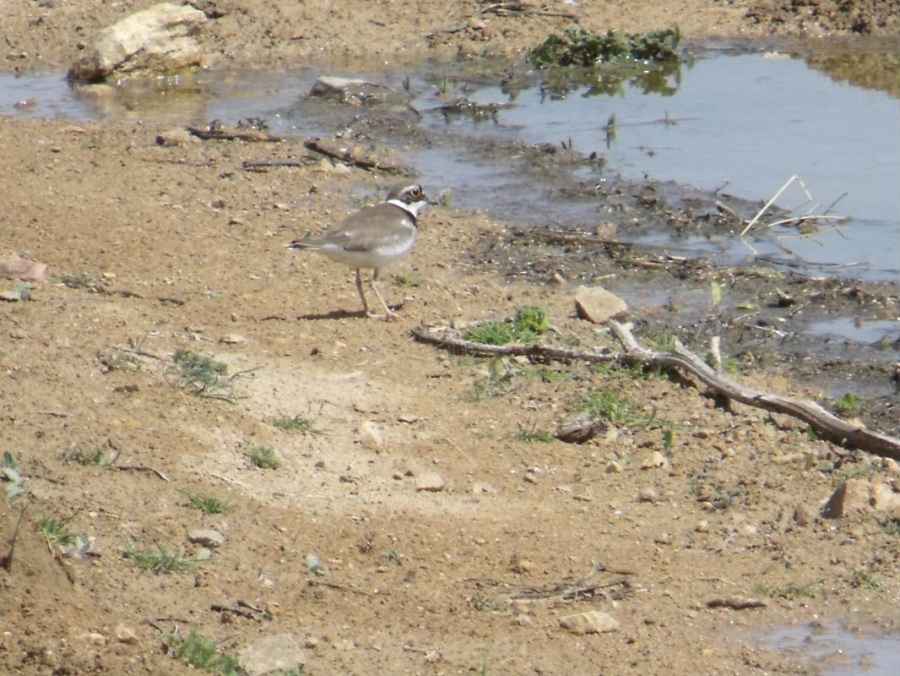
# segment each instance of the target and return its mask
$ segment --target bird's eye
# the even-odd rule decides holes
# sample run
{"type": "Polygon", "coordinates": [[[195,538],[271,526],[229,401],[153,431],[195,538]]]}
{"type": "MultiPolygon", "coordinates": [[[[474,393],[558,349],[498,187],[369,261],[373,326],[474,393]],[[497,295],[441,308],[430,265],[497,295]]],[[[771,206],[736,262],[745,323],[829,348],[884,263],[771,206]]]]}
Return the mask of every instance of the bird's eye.
{"type": "Polygon", "coordinates": [[[423,192],[421,187],[417,185],[412,187],[410,191],[410,196],[417,199],[422,196],[423,192]]]}

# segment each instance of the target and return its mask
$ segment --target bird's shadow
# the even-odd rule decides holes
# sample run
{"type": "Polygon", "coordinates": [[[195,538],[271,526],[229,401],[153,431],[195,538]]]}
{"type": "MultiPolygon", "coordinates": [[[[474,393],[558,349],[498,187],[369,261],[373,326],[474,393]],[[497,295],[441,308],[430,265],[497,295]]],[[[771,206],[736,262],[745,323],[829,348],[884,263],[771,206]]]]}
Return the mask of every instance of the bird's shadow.
{"type": "Polygon", "coordinates": [[[360,318],[365,319],[367,316],[365,311],[361,310],[350,311],[346,310],[335,310],[324,313],[314,313],[298,315],[295,319],[298,321],[336,320],[352,318],[360,318]]]}
{"type": "MultiPolygon", "coordinates": [[[[369,317],[364,310],[356,310],[352,311],[344,310],[333,310],[325,313],[314,313],[299,315],[296,318],[297,321],[336,320],[352,318],[358,318],[365,319],[369,317]]],[[[404,303],[397,303],[399,304],[389,305],[390,310],[394,312],[401,310],[404,303]]]]}

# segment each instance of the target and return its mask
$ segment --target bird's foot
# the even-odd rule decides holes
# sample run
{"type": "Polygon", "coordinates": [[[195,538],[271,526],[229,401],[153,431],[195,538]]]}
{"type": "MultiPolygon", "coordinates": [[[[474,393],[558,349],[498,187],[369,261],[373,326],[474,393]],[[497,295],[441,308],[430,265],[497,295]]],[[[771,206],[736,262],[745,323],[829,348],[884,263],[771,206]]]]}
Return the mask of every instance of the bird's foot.
{"type": "Polygon", "coordinates": [[[367,315],[369,319],[380,321],[402,321],[402,316],[392,311],[388,310],[385,314],[380,314],[372,312],[368,312],[367,315]]]}

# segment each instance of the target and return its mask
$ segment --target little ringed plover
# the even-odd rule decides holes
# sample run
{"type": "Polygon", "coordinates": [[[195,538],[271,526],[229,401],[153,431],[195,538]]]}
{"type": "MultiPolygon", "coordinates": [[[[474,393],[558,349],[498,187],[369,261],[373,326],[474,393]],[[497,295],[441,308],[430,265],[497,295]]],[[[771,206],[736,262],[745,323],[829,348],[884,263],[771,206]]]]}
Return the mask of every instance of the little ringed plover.
{"type": "Polygon", "coordinates": [[[379,291],[377,284],[381,268],[406,255],[413,249],[417,231],[417,218],[420,211],[428,203],[422,188],[419,184],[399,185],[390,188],[385,202],[372,206],[368,206],[348,216],[341,224],[318,237],[307,237],[291,242],[287,247],[294,250],[309,250],[318,252],[333,260],[347,264],[356,271],[356,284],[366,315],[372,319],[395,320],[400,317],[391,310],[379,291]],[[385,311],[384,315],[374,313],[370,309],[363,290],[361,268],[370,268],[374,270],[370,285],[385,311]]]}

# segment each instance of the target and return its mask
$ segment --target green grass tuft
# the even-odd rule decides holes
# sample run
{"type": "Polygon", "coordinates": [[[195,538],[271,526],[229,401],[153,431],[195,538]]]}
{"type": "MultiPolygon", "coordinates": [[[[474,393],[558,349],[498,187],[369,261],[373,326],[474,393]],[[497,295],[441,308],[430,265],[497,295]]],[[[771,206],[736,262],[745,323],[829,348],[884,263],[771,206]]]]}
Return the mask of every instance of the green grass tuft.
{"type": "Polygon", "coordinates": [[[297,432],[303,434],[316,435],[321,433],[321,430],[315,429],[313,419],[303,417],[299,415],[290,416],[284,415],[278,415],[269,419],[270,424],[279,429],[291,432],[297,432]]]}
{"type": "Polygon", "coordinates": [[[188,499],[191,507],[198,509],[207,515],[220,514],[230,511],[231,507],[227,500],[214,496],[207,496],[203,495],[189,494],[188,499]]]}
{"type": "Polygon", "coordinates": [[[520,425],[519,424],[516,436],[517,441],[547,443],[551,442],[555,439],[552,434],[545,432],[540,432],[535,429],[536,428],[528,429],[520,425]]]}
{"type": "Polygon", "coordinates": [[[545,310],[537,307],[529,306],[518,310],[513,320],[504,322],[488,322],[468,330],[463,336],[466,340],[478,343],[493,345],[504,345],[510,343],[529,343],[550,329],[545,310]]]}
{"type": "Polygon", "coordinates": [[[192,631],[184,638],[174,635],[169,635],[169,648],[174,657],[184,660],[192,667],[225,676],[237,676],[241,673],[238,661],[234,656],[220,653],[215,643],[212,639],[192,631]]]}
{"type": "Polygon", "coordinates": [[[277,469],[282,465],[282,460],[275,451],[271,447],[260,445],[251,445],[244,448],[245,452],[252,465],[261,469],[277,469]]]}
{"type": "Polygon", "coordinates": [[[132,544],[128,542],[125,547],[125,557],[141,568],[157,574],[166,574],[174,572],[182,572],[190,569],[197,565],[200,561],[169,552],[162,545],[157,545],[157,551],[137,551],[132,544]]]}
{"type": "Polygon", "coordinates": [[[232,379],[227,377],[228,371],[227,365],[210,357],[188,350],[179,349],[174,352],[171,365],[166,371],[166,379],[173,386],[183,391],[196,396],[218,396],[222,398],[228,398],[228,391],[231,385],[232,379]]]}
{"type": "Polygon", "coordinates": [[[46,516],[39,521],[38,526],[40,531],[46,538],[51,545],[64,546],[70,546],[79,543],[79,537],[68,530],[68,519],[62,519],[52,516],[46,516]]]}

